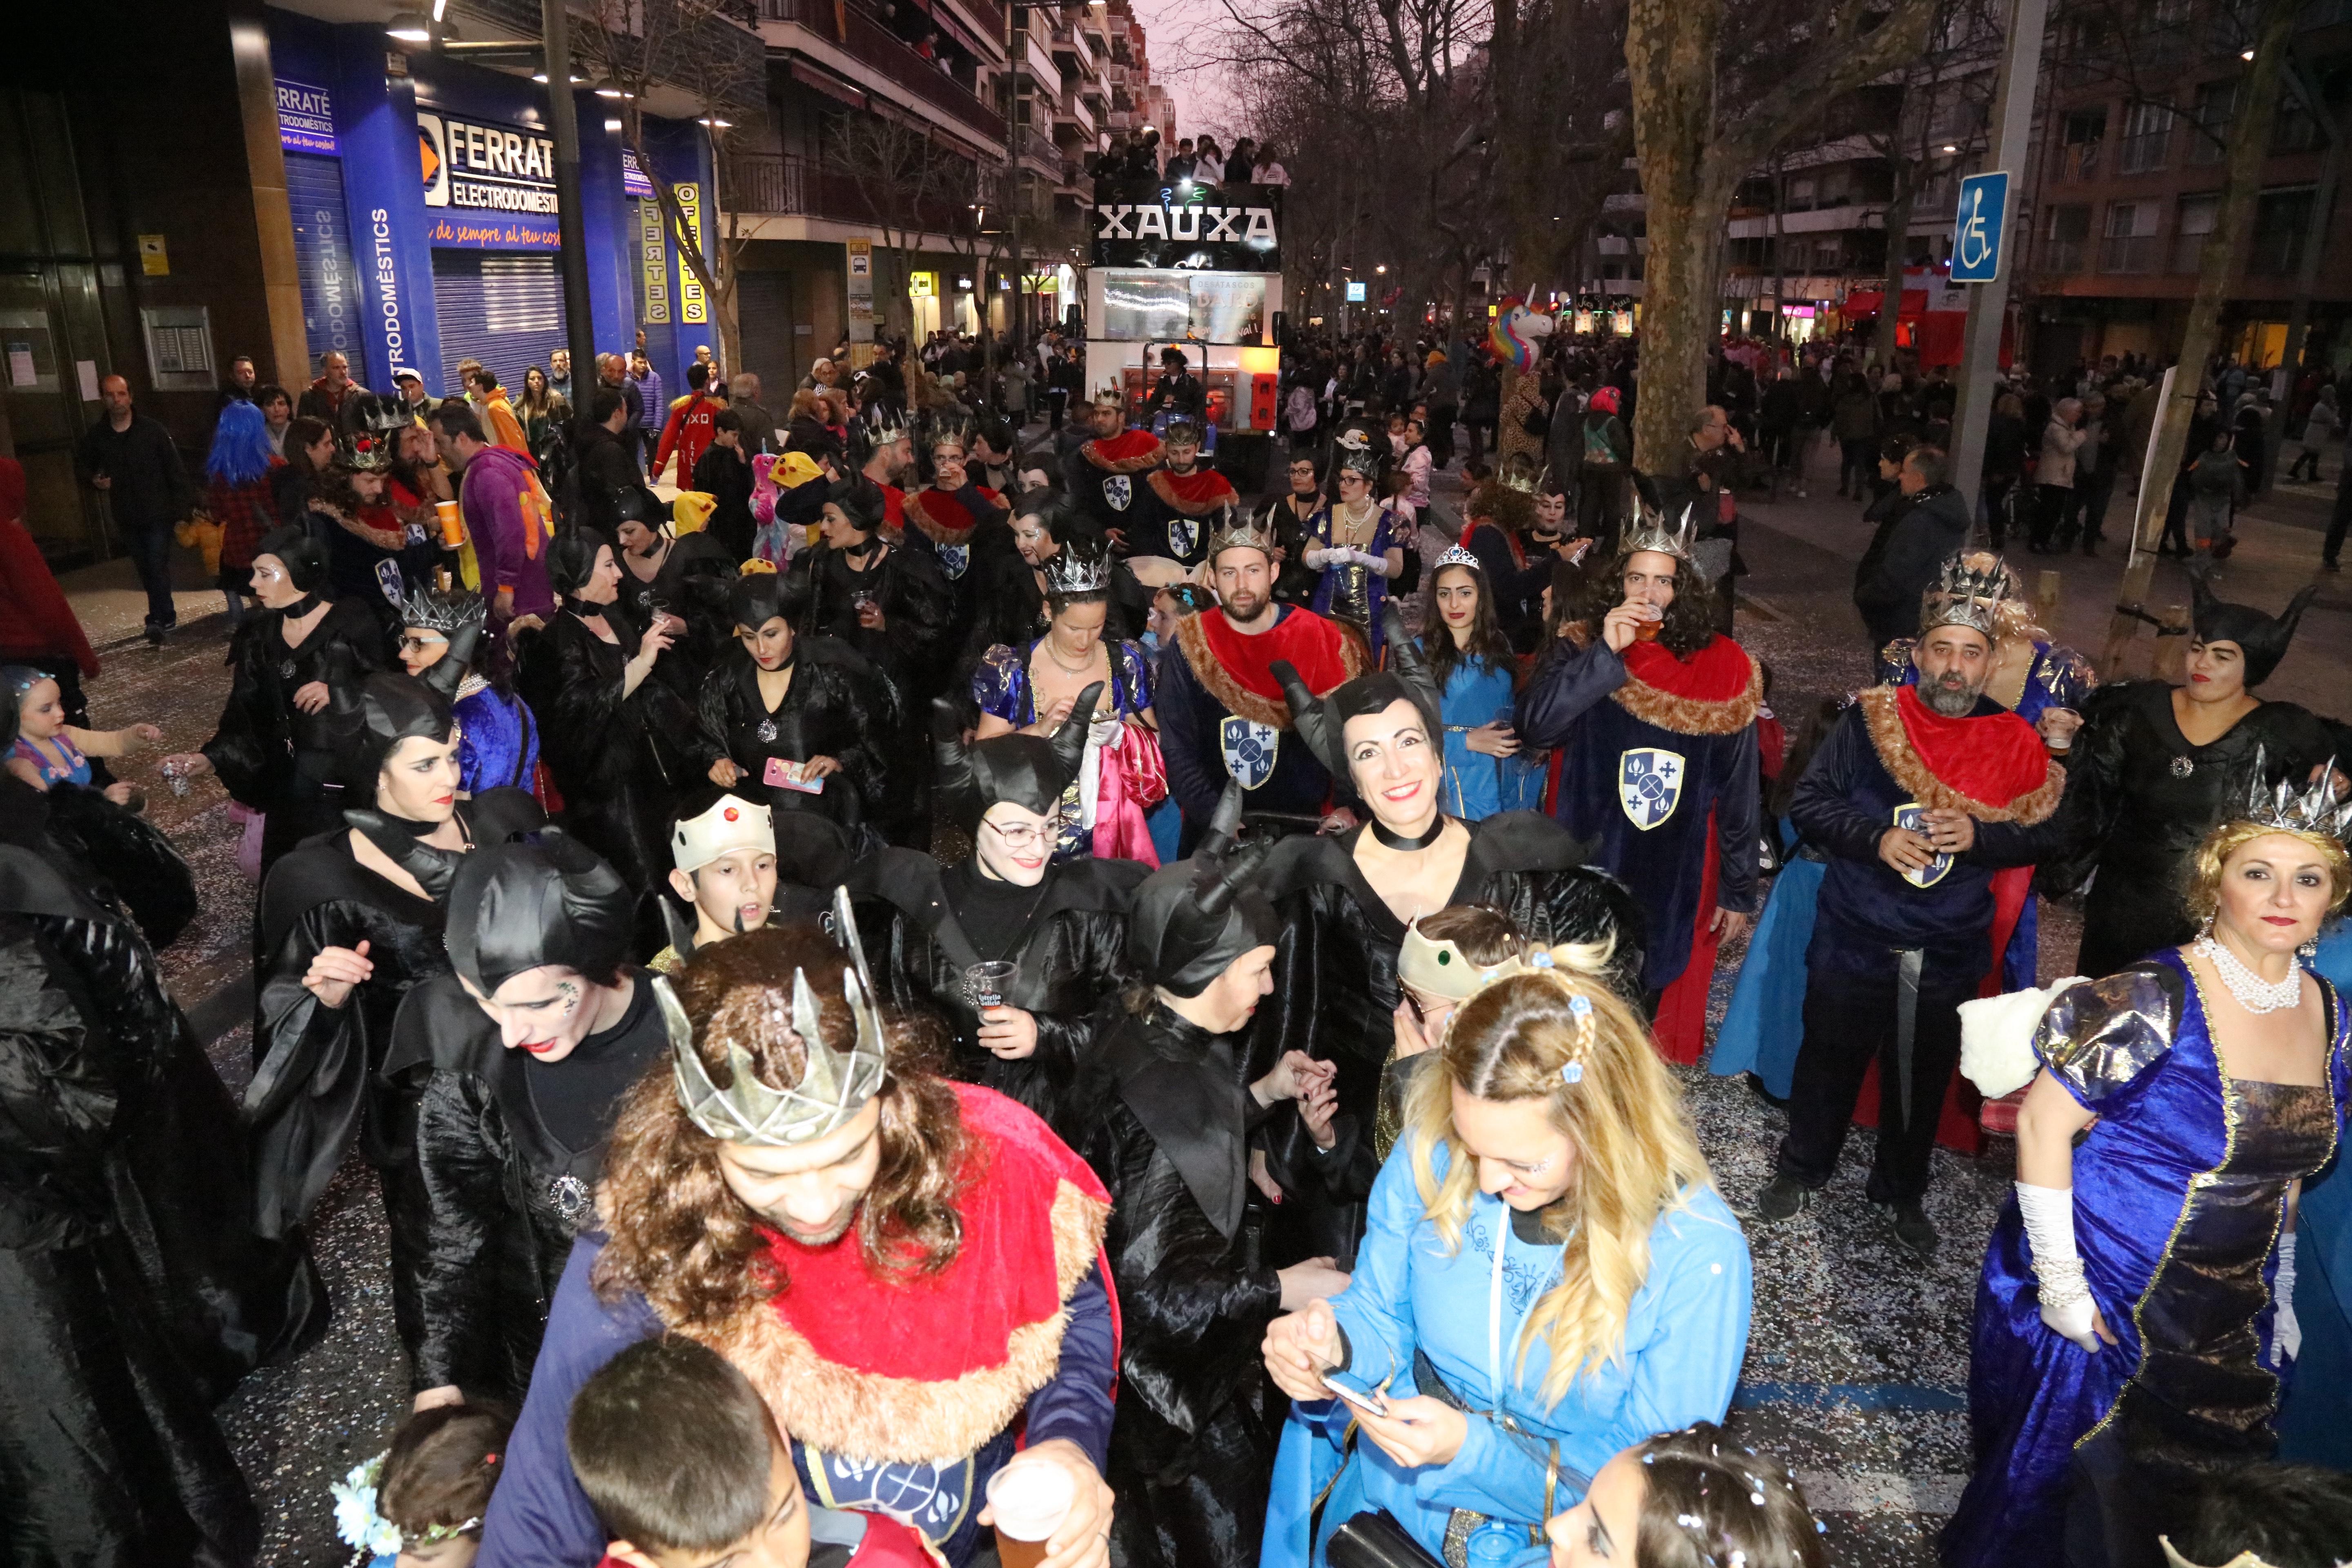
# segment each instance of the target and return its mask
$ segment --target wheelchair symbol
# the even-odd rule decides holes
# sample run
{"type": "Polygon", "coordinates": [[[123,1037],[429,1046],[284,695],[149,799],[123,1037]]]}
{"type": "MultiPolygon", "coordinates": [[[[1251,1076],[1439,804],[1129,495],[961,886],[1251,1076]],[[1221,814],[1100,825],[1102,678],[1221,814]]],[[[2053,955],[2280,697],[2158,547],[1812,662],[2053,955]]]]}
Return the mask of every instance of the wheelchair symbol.
{"type": "Polygon", "coordinates": [[[1970,272],[1990,267],[1992,260],[1993,243],[1982,211],[1984,193],[1980,190],[1970,191],[1970,216],[1962,226],[1957,247],[1964,268],[1970,272]]]}

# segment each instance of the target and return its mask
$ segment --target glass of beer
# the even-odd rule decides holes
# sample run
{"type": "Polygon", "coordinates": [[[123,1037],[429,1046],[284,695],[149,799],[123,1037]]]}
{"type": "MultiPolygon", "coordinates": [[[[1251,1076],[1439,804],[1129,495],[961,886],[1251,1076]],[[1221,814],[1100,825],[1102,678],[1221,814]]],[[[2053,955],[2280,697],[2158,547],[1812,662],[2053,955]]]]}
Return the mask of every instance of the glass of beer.
{"type": "Polygon", "coordinates": [[[1047,1541],[1063,1523],[1075,1501],[1075,1486],[1067,1471],[1047,1462],[1024,1462],[1019,1456],[992,1477],[985,1489],[1003,1568],[1036,1568],[1045,1558],[1047,1541]]]}

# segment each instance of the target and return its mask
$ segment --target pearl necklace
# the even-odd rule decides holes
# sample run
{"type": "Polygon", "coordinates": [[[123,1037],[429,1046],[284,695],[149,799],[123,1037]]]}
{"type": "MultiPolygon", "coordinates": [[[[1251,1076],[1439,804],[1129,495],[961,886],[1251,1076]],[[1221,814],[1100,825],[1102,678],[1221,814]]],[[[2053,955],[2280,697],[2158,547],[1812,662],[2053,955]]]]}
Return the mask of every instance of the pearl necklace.
{"type": "Polygon", "coordinates": [[[2248,1012],[2259,1015],[2298,1006],[2302,996],[2300,967],[2291,966],[2287,977],[2276,983],[2265,981],[2210,933],[2200,937],[2192,950],[2209,961],[2233,998],[2248,1012]]]}

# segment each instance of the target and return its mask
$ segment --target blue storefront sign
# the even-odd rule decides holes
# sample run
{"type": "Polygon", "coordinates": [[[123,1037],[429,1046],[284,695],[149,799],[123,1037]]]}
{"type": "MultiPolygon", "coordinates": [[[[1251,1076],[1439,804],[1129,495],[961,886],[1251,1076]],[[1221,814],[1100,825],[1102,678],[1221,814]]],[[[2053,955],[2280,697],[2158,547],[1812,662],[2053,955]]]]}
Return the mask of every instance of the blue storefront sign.
{"type": "Polygon", "coordinates": [[[278,77],[274,82],[278,120],[282,148],[289,152],[335,156],[339,152],[330,91],[325,88],[278,77]]]}
{"type": "Polygon", "coordinates": [[[498,250],[555,249],[561,245],[552,138],[530,128],[421,110],[416,114],[419,161],[429,222],[427,239],[432,247],[498,250]]]}

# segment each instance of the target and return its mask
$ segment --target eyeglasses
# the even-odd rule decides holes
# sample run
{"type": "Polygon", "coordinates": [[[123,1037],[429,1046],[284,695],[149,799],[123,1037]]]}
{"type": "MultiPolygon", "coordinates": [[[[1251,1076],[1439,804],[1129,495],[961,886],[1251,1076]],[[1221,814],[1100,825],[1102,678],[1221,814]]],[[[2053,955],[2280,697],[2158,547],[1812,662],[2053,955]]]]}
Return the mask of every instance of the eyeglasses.
{"type": "Polygon", "coordinates": [[[1018,850],[1032,848],[1048,840],[1051,830],[1030,825],[1022,825],[1011,827],[992,821],[986,824],[1007,847],[1018,850]]]}
{"type": "Polygon", "coordinates": [[[447,638],[440,635],[428,633],[421,636],[412,635],[404,636],[398,644],[401,653],[422,653],[434,644],[446,644],[447,638]]]}

